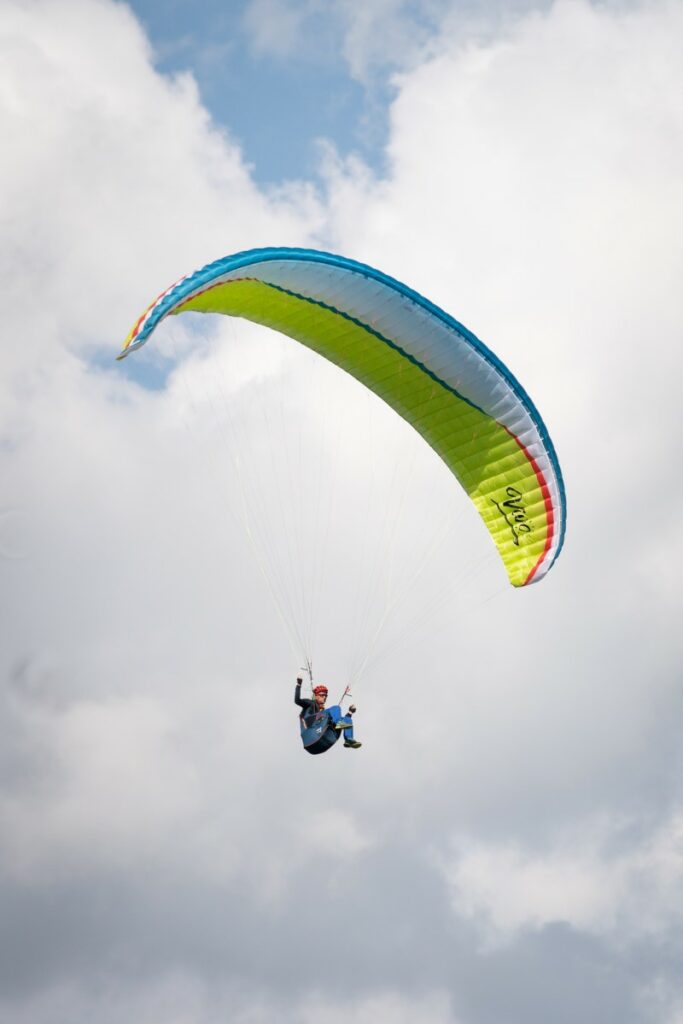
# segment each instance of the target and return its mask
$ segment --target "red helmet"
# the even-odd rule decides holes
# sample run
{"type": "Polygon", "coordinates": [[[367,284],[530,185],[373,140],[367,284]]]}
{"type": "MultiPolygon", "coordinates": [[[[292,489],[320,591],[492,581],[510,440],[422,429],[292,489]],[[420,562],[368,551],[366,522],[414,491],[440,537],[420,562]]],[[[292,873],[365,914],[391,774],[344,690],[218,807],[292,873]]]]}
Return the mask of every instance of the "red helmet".
{"type": "Polygon", "coordinates": [[[318,685],[313,688],[313,693],[316,695],[322,694],[327,696],[328,692],[328,688],[323,685],[318,685]]]}

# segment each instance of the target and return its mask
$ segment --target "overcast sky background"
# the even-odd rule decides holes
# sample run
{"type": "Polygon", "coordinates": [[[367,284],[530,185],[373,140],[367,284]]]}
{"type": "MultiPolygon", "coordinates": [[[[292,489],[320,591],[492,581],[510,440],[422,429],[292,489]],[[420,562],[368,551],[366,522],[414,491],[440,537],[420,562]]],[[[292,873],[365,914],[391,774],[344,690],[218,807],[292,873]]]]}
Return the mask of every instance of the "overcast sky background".
{"type": "Polygon", "coordinates": [[[218,1024],[338,1024],[683,1023],[683,850],[680,405],[683,253],[683,4],[676,2],[459,3],[442,0],[247,0],[230,4],[101,0],[0,1],[0,195],[2,330],[0,397],[0,1020],[15,1024],[218,1024]],[[195,267],[239,249],[271,244],[323,247],[383,268],[449,310],[495,350],[533,395],[557,447],[568,493],[567,545],[547,580],[522,592],[508,587],[483,529],[431,452],[356,385],[253,326],[178,319],[133,359],[113,362],[132,321],[163,288],[195,267]],[[298,666],[239,523],[240,493],[229,465],[232,439],[243,427],[259,499],[291,530],[306,512],[315,467],[337,460],[315,658],[327,683],[341,690],[359,638],[355,565],[382,545],[386,509],[398,496],[403,508],[391,549],[371,564],[409,579],[446,523],[455,523],[406,596],[379,657],[355,690],[360,749],[310,758],[301,749],[291,689],[298,666]],[[276,469],[297,450],[305,480],[281,484],[276,469]],[[256,414],[273,403],[281,409],[274,427],[256,414]]]}

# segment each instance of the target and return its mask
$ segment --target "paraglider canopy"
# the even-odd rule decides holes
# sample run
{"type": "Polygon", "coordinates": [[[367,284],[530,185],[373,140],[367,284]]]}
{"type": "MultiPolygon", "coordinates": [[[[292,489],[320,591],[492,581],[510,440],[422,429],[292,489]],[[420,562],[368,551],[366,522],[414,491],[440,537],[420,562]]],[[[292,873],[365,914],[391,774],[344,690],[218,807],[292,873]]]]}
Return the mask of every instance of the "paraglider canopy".
{"type": "Polygon", "coordinates": [[[225,257],[179,280],[154,301],[133,326],[119,359],[142,346],[165,317],[187,311],[220,313],[249,319],[289,335],[357,378],[411,424],[447,465],[476,506],[494,542],[512,584],[518,588],[543,579],[555,562],[563,545],[566,516],[565,494],[559,462],[545,425],[526,391],[497,357],[456,319],[411,289],[376,269],[340,256],[309,249],[270,248],[250,250],[225,257]]]}

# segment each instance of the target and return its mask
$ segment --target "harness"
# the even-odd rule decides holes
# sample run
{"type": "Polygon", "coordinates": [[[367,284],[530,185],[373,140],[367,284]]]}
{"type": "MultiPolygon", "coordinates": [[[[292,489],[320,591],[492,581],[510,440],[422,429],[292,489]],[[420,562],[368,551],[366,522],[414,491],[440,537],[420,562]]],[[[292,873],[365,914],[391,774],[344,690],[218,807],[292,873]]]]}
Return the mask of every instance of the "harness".
{"type": "Polygon", "coordinates": [[[300,717],[301,738],[305,749],[312,754],[323,753],[336,743],[339,738],[340,732],[332,727],[330,716],[327,710],[321,711],[303,712],[300,717]]]}

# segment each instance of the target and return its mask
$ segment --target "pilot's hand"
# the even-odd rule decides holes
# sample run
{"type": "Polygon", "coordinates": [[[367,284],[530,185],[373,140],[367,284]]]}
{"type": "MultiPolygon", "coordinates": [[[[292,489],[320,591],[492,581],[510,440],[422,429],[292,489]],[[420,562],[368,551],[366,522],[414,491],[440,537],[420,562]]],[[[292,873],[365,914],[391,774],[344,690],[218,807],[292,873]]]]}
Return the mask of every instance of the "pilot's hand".
{"type": "Polygon", "coordinates": [[[299,677],[297,677],[296,681],[297,685],[302,685],[303,680],[299,677]]]}
{"type": "Polygon", "coordinates": [[[349,713],[352,714],[356,712],[356,710],[357,710],[355,705],[350,705],[348,711],[349,709],[349,713]]]}

